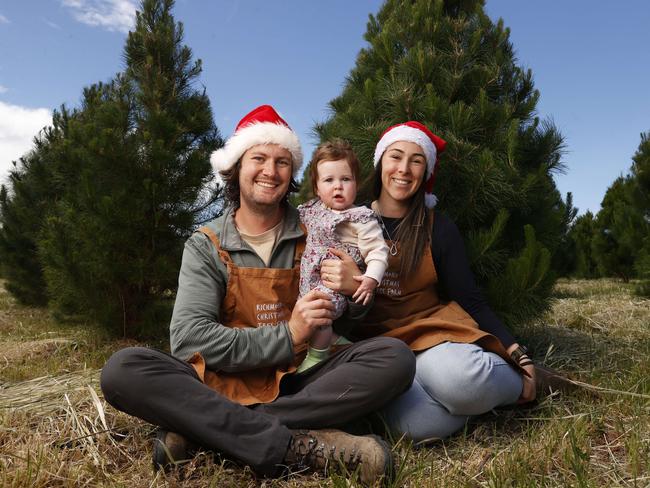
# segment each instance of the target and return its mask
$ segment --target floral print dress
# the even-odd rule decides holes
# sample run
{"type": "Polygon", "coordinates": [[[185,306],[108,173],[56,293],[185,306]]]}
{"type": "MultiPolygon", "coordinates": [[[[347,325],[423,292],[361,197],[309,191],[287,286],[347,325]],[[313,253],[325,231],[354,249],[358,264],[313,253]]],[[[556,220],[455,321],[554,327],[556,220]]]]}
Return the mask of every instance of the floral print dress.
{"type": "Polygon", "coordinates": [[[300,298],[313,289],[325,292],[331,296],[335,307],[335,318],[340,317],[347,307],[347,300],[345,296],[330,289],[321,282],[320,275],[320,264],[323,259],[339,259],[328,251],[328,248],[336,248],[344,251],[353,258],[363,272],[365,266],[363,258],[357,246],[341,242],[336,232],[336,227],[343,222],[352,222],[364,224],[371,222],[376,223],[376,217],[373,211],[366,207],[353,207],[340,211],[334,211],[323,204],[321,200],[316,198],[298,207],[300,218],[308,233],[305,249],[302,256],[300,274],[300,298]]]}

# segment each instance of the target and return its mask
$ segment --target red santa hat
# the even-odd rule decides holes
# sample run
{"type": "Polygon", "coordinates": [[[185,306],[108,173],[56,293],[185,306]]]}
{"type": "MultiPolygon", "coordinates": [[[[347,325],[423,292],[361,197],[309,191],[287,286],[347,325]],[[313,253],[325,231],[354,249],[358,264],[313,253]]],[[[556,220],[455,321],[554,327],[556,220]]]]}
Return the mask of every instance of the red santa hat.
{"type": "Polygon", "coordinates": [[[387,148],[392,144],[399,141],[413,142],[421,147],[425,155],[427,164],[427,169],[425,179],[425,203],[428,208],[433,208],[437,202],[437,198],[433,193],[433,186],[438,163],[438,155],[444,151],[446,146],[446,141],[435,135],[424,125],[415,121],[408,121],[406,122],[392,126],[385,130],[377,144],[374,155],[374,166],[376,167],[387,148]]]}
{"type": "Polygon", "coordinates": [[[235,164],[248,149],[258,144],[276,144],[286,149],[292,154],[293,174],[295,178],[303,162],[303,156],[299,140],[296,134],[271,105],[262,105],[244,116],[238,124],[233,135],[227,141],[224,147],[212,153],[210,160],[216,175],[220,176],[219,172],[231,169],[235,164]]]}

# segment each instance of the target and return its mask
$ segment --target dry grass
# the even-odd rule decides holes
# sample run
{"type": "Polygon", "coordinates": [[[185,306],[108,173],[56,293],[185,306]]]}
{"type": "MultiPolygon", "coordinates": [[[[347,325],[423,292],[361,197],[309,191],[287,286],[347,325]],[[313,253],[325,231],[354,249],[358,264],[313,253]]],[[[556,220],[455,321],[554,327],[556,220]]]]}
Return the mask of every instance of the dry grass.
{"type": "MultiPolygon", "coordinates": [[[[403,465],[394,486],[531,487],[597,486],[650,487],[650,302],[631,295],[632,286],[606,280],[559,282],[552,310],[539,322],[525,326],[520,332],[533,347],[536,358],[602,390],[598,397],[582,393],[569,396],[551,395],[530,408],[515,408],[490,413],[478,419],[462,434],[427,448],[415,449],[399,441],[394,448],[403,465]]],[[[60,326],[44,312],[17,306],[6,294],[0,294],[0,485],[4,487],[153,486],[178,487],[254,486],[275,487],[322,486],[341,487],[350,485],[342,478],[297,477],[290,480],[259,480],[247,469],[202,453],[180,472],[167,475],[152,473],[150,462],[153,427],[113,410],[102,400],[98,385],[98,369],[111,352],[126,344],[109,338],[87,325],[60,326]]]]}

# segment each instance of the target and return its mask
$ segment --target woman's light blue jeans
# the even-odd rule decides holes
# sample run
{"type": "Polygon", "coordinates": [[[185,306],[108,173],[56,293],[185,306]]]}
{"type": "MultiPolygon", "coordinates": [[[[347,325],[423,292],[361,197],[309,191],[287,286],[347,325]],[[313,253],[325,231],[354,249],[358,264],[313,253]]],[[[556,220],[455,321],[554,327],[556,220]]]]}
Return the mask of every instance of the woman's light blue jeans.
{"type": "Polygon", "coordinates": [[[485,413],[496,407],[515,403],[521,394],[523,384],[520,374],[497,354],[484,351],[479,345],[447,342],[438,345],[419,354],[416,359],[416,373],[412,386],[404,393],[390,402],[381,412],[390,430],[398,436],[405,435],[415,443],[423,443],[447,437],[463,428],[470,417],[485,413]]]}

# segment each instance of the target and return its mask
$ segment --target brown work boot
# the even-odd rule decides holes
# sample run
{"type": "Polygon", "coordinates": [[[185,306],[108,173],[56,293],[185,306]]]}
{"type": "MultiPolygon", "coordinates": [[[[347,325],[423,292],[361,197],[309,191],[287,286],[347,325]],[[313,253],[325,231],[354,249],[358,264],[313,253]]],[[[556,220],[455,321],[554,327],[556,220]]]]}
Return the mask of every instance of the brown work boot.
{"type": "Polygon", "coordinates": [[[285,458],[283,462],[292,473],[303,470],[317,472],[327,476],[332,472],[344,473],[349,476],[356,472],[359,481],[366,485],[370,485],[381,479],[387,481],[393,476],[393,458],[388,444],[380,438],[374,435],[356,436],[334,429],[323,429],[325,430],[294,431],[285,458]]]}
{"type": "Polygon", "coordinates": [[[153,465],[155,470],[161,469],[168,471],[174,467],[191,459],[190,451],[195,447],[184,437],[179,434],[165,430],[161,428],[157,431],[153,446],[153,465]]]}

